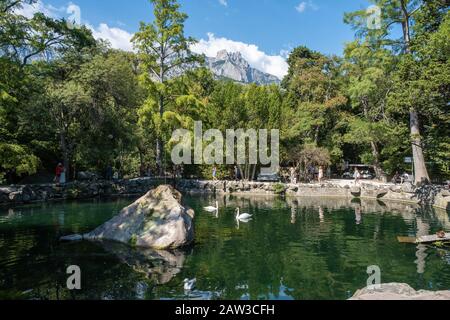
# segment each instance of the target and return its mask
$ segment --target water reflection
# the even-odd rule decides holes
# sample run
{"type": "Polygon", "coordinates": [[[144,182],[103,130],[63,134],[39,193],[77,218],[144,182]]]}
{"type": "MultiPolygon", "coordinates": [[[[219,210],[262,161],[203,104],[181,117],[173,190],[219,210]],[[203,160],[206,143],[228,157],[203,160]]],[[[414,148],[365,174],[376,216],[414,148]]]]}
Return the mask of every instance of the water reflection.
{"type": "Polygon", "coordinates": [[[158,250],[138,248],[131,247],[123,244],[105,241],[99,244],[108,252],[118,257],[120,261],[128,265],[135,271],[144,274],[149,279],[153,280],[155,284],[162,285],[171,281],[176,275],[180,273],[186,259],[186,253],[181,250],[158,250]]]}
{"type": "Polygon", "coordinates": [[[17,208],[0,211],[0,299],[13,297],[45,299],[344,299],[366,284],[368,265],[380,265],[385,282],[405,282],[417,289],[441,290],[450,288],[450,260],[448,249],[397,243],[397,236],[414,236],[444,230],[450,231],[449,213],[425,209],[412,205],[387,202],[333,198],[284,198],[257,196],[218,196],[220,211],[218,216],[203,212],[202,208],[216,201],[216,197],[186,197],[187,204],[196,211],[196,237],[194,245],[186,250],[163,251],[138,249],[111,242],[60,244],[57,240],[60,234],[82,233],[93,229],[109,219],[133,200],[58,204],[17,208]],[[83,289],[79,292],[70,292],[65,289],[66,276],[65,269],[70,264],[80,265],[83,273],[83,289]],[[238,224],[234,214],[237,207],[254,216],[252,222],[238,224]],[[184,292],[183,283],[184,278],[197,278],[196,288],[191,292],[184,292]]]}

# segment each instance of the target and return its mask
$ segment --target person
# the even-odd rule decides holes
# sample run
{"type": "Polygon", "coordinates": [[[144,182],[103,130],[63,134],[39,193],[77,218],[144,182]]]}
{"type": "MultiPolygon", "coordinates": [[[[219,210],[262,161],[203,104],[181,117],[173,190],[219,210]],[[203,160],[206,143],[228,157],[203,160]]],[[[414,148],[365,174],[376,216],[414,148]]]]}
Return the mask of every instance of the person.
{"type": "Polygon", "coordinates": [[[319,183],[322,183],[324,176],[324,170],[323,166],[320,166],[319,168],[318,179],[319,183]]]}
{"type": "Polygon", "coordinates": [[[360,173],[358,168],[356,168],[354,173],[355,183],[355,184],[359,183],[359,181],[361,177],[361,173],[360,173]]]}
{"type": "Polygon", "coordinates": [[[400,179],[400,175],[398,171],[397,171],[392,180],[393,183],[396,184],[398,183],[396,182],[400,179]]]}
{"type": "Polygon", "coordinates": [[[59,184],[65,184],[66,182],[66,170],[64,166],[62,165],[61,164],[61,169],[59,181],[59,184]]]}
{"type": "Polygon", "coordinates": [[[111,165],[108,165],[106,169],[105,177],[108,181],[112,180],[113,174],[113,169],[111,165]]]}
{"type": "Polygon", "coordinates": [[[238,165],[237,167],[235,164],[234,169],[235,180],[238,181],[240,180],[239,170],[238,165]]]}
{"type": "Polygon", "coordinates": [[[214,165],[212,174],[213,178],[213,181],[216,181],[217,179],[217,167],[215,166],[214,165]]]}
{"type": "Polygon", "coordinates": [[[408,182],[410,181],[410,177],[408,173],[406,172],[405,172],[402,177],[402,184],[406,183],[404,182],[408,182]]]}
{"type": "Polygon", "coordinates": [[[54,182],[58,183],[59,184],[61,179],[61,175],[64,170],[64,165],[63,167],[62,163],[58,163],[58,164],[55,170],[55,175],[54,182]]]}
{"type": "Polygon", "coordinates": [[[291,181],[292,184],[296,184],[297,182],[296,175],[296,171],[294,167],[292,167],[290,171],[291,181]]]}

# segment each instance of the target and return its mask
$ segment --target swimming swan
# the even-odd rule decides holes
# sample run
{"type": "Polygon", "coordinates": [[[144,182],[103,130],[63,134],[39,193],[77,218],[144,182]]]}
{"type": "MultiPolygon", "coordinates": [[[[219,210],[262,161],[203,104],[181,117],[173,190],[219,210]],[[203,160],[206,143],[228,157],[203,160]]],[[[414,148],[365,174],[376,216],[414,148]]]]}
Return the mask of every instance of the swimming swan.
{"type": "Polygon", "coordinates": [[[219,205],[217,200],[216,203],[216,207],[211,206],[205,207],[204,208],[205,211],[210,212],[215,212],[219,210],[219,205]]]}
{"type": "Polygon", "coordinates": [[[187,291],[192,291],[194,288],[197,280],[195,278],[191,280],[187,279],[184,280],[184,290],[187,291]]]}
{"type": "Polygon", "coordinates": [[[237,208],[236,211],[237,212],[236,216],[236,220],[238,221],[245,222],[249,222],[249,221],[252,217],[253,216],[247,213],[240,214],[240,208],[237,208]]]}

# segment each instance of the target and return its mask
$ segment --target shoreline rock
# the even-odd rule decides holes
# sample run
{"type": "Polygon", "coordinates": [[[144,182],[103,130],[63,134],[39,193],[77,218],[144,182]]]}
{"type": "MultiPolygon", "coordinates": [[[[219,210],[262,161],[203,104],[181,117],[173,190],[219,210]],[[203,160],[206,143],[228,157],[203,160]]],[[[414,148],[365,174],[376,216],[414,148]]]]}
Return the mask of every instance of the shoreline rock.
{"type": "Polygon", "coordinates": [[[123,209],[118,215],[89,233],[82,235],[74,235],[62,237],[60,241],[79,241],[83,240],[96,241],[100,241],[104,240],[124,243],[134,247],[158,249],[159,250],[183,248],[193,242],[194,238],[194,225],[193,220],[195,215],[193,210],[181,205],[182,197],[181,193],[176,190],[172,187],[167,185],[162,185],[157,188],[152,190],[129,206],[123,209]]]}
{"type": "Polygon", "coordinates": [[[363,289],[357,291],[353,297],[348,300],[450,300],[450,290],[444,291],[431,291],[421,290],[417,291],[407,284],[399,283],[386,283],[388,284],[383,284],[377,289],[367,287],[363,289]]]}

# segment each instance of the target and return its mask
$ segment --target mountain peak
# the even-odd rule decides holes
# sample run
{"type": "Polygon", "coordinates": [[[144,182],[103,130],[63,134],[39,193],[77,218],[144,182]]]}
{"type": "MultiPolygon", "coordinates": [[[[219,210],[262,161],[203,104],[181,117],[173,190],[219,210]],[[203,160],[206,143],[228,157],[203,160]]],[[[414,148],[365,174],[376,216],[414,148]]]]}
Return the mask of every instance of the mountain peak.
{"type": "Polygon", "coordinates": [[[270,84],[274,83],[279,84],[280,80],[276,77],[251,67],[246,59],[245,60],[240,52],[229,52],[226,50],[219,50],[215,58],[207,58],[207,63],[209,67],[216,76],[218,78],[226,78],[243,83],[270,84]]]}

